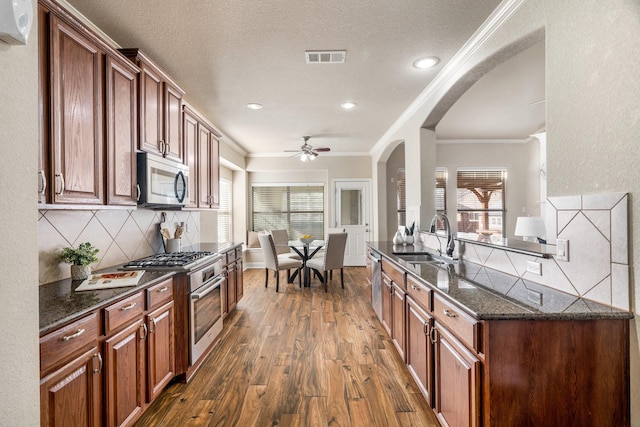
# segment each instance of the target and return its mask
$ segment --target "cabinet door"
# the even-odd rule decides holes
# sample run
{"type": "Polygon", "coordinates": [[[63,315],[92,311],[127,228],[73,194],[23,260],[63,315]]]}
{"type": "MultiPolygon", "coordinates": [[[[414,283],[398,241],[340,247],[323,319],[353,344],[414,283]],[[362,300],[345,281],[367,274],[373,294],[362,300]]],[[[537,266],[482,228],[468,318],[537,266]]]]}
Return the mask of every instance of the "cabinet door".
{"type": "Polygon", "coordinates": [[[243,263],[242,259],[238,259],[236,263],[236,302],[239,302],[243,296],[243,263]]]}
{"type": "Polygon", "coordinates": [[[41,426],[101,426],[101,404],[102,400],[101,387],[101,378],[102,360],[96,346],[71,361],[55,372],[42,379],[40,385],[40,396],[41,426]]]}
{"type": "Polygon", "coordinates": [[[416,381],[420,389],[429,405],[433,405],[433,348],[429,336],[430,329],[432,325],[432,317],[415,302],[411,297],[407,297],[407,325],[406,361],[409,370],[416,381]]]}
{"type": "Polygon", "coordinates": [[[391,297],[392,301],[392,340],[403,361],[405,361],[405,335],[406,331],[405,304],[405,292],[397,283],[393,282],[393,289],[391,297]]]}
{"type": "Polygon", "coordinates": [[[148,338],[147,391],[148,392],[147,401],[151,402],[162,392],[164,388],[171,380],[175,374],[174,337],[174,305],[172,301],[147,315],[148,338]]]}
{"type": "Polygon", "coordinates": [[[389,336],[392,336],[392,331],[391,327],[392,323],[392,283],[391,279],[387,276],[383,274],[382,277],[382,323],[389,336]]]}
{"type": "Polygon", "coordinates": [[[198,167],[199,165],[198,182],[199,207],[209,207],[211,204],[210,181],[209,177],[211,138],[211,132],[204,126],[200,125],[199,129],[198,146],[199,144],[198,167]]]}
{"type": "Polygon", "coordinates": [[[52,162],[53,180],[49,180],[53,188],[53,203],[100,204],[104,203],[103,184],[103,116],[102,110],[103,72],[103,54],[98,45],[78,31],[55,16],[51,14],[51,32],[50,37],[51,59],[51,109],[54,117],[51,128],[52,140],[52,162]]]}
{"type": "Polygon", "coordinates": [[[231,313],[235,309],[236,305],[236,294],[237,276],[236,263],[234,262],[227,266],[228,275],[227,282],[227,292],[226,296],[227,306],[227,313],[231,313]]]}
{"type": "Polygon", "coordinates": [[[181,127],[182,121],[182,92],[177,88],[165,81],[163,84],[164,92],[164,124],[163,133],[165,145],[164,152],[165,157],[180,162],[184,162],[184,149],[182,143],[181,127]]]}
{"type": "Polygon", "coordinates": [[[138,120],[137,111],[137,70],[128,63],[108,55],[106,59],[106,93],[105,100],[107,155],[107,205],[136,205],[137,201],[136,172],[136,159],[135,152],[137,145],[138,120]]]}
{"type": "Polygon", "coordinates": [[[39,122],[39,138],[38,161],[38,203],[48,203],[49,165],[48,161],[49,155],[50,104],[49,92],[50,94],[49,67],[49,34],[48,17],[49,11],[38,2],[38,66],[39,122]]]}
{"type": "Polygon", "coordinates": [[[197,151],[198,147],[197,141],[198,135],[198,120],[191,114],[189,110],[185,108],[183,116],[183,139],[185,151],[185,164],[189,167],[190,175],[188,181],[188,198],[187,207],[198,207],[198,176],[200,172],[198,162],[198,155],[197,151]]]}
{"type": "Polygon", "coordinates": [[[140,110],[140,122],[139,149],[143,151],[158,154],[162,154],[164,147],[162,140],[163,107],[162,109],[163,91],[162,80],[160,75],[155,69],[144,62],[140,60],[140,98],[139,102],[140,110]]]}
{"type": "Polygon", "coordinates": [[[215,208],[219,208],[220,203],[219,186],[220,177],[219,156],[219,141],[215,134],[211,132],[210,137],[209,162],[209,192],[211,197],[210,202],[210,207],[215,208]]]}
{"type": "Polygon", "coordinates": [[[142,413],[143,399],[143,388],[144,384],[140,375],[144,370],[144,349],[143,345],[146,341],[146,326],[141,319],[105,341],[105,379],[106,425],[110,427],[130,424],[142,413]]]}
{"type": "Polygon", "coordinates": [[[436,320],[435,325],[437,335],[435,346],[435,410],[437,417],[442,424],[446,426],[474,427],[479,425],[480,416],[479,412],[480,384],[479,378],[480,370],[480,360],[467,349],[436,320]]]}

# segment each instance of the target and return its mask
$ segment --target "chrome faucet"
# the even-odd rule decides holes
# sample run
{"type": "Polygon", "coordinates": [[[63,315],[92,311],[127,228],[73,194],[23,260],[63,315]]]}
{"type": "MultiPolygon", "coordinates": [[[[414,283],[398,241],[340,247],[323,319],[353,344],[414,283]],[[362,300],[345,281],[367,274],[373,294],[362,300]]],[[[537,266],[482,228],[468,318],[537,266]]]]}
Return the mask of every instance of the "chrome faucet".
{"type": "MultiPolygon", "coordinates": [[[[434,234],[438,240],[440,247],[440,240],[436,228],[437,220],[442,219],[444,223],[447,235],[447,245],[446,254],[452,258],[455,245],[452,232],[450,223],[446,215],[442,213],[437,213],[433,218],[430,225],[430,232],[434,234]]],[[[439,248],[438,251],[441,255],[441,251],[439,248]]]]}

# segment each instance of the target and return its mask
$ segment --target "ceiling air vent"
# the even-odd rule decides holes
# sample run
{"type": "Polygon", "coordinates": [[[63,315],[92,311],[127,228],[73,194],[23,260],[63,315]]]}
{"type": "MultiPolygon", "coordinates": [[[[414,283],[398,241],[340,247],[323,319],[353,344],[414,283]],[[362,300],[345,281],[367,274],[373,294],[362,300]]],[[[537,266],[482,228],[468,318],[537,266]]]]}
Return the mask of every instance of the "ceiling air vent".
{"type": "Polygon", "coordinates": [[[344,63],[346,55],[346,50],[337,50],[333,51],[305,51],[306,64],[332,63],[344,63]]]}

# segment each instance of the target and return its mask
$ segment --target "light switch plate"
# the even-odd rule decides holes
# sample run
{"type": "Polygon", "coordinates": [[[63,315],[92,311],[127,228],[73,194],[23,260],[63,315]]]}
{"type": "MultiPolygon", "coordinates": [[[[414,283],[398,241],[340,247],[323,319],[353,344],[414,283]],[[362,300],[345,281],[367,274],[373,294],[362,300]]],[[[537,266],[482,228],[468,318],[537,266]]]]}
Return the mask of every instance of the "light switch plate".
{"type": "Polygon", "coordinates": [[[542,275],[541,267],[541,263],[532,261],[527,261],[527,272],[529,272],[538,275],[542,275]]]}
{"type": "Polygon", "coordinates": [[[559,261],[563,261],[568,262],[569,260],[569,240],[567,239],[557,239],[557,244],[556,259],[559,261]]]}

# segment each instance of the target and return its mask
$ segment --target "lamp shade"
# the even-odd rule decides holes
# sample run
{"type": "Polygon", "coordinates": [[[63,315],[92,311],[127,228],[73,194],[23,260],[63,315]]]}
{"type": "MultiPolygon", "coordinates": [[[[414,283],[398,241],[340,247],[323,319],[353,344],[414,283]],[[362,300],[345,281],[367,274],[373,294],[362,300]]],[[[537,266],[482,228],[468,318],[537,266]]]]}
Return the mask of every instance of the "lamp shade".
{"type": "Polygon", "coordinates": [[[532,237],[541,237],[546,235],[546,230],[543,218],[541,217],[518,217],[517,220],[514,234],[517,236],[532,237]]]}

